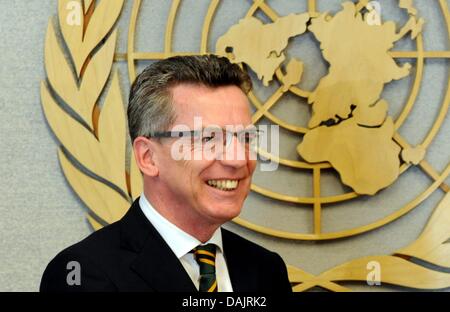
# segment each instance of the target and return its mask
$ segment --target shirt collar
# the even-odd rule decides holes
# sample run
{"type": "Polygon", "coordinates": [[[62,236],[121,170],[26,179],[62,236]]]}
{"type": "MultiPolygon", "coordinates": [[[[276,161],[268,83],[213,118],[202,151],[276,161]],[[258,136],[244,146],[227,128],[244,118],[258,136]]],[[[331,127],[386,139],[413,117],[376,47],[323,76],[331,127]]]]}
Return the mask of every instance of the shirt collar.
{"type": "Polygon", "coordinates": [[[177,257],[179,259],[191,251],[191,250],[199,245],[214,244],[218,247],[218,251],[223,251],[222,240],[222,235],[220,227],[216,230],[210,240],[203,244],[197,239],[184,231],[169,221],[158,212],[154,208],[146,198],[144,194],[142,193],[139,200],[139,204],[144,214],[156,229],[177,257]]]}

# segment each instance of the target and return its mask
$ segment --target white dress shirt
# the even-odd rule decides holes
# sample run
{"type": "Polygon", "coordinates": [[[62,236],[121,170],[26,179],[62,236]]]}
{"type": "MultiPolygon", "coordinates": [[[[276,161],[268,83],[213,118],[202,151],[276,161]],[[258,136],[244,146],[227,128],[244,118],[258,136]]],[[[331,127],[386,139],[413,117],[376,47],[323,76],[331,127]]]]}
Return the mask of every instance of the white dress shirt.
{"type": "Polygon", "coordinates": [[[199,266],[193,255],[190,251],[199,245],[213,244],[216,245],[216,278],[219,292],[231,292],[233,291],[226,262],[225,260],[222,241],[221,229],[219,228],[216,230],[210,240],[203,244],[194,237],[185,232],[169,221],[153,208],[149,201],[146,198],[144,194],[142,194],[139,201],[139,204],[144,214],[152,224],[162,237],[177,257],[195,285],[198,290],[200,277],[199,266]]]}

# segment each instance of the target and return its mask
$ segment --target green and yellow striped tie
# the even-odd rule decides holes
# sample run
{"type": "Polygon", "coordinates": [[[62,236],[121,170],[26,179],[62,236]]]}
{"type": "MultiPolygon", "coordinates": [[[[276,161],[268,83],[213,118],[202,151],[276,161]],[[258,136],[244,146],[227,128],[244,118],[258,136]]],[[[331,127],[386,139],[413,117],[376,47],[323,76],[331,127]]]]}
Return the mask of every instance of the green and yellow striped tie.
{"type": "Polygon", "coordinates": [[[213,244],[209,244],[205,245],[201,245],[193,249],[195,259],[199,265],[200,271],[200,279],[199,292],[216,292],[218,291],[215,266],[216,246],[213,244]]]}

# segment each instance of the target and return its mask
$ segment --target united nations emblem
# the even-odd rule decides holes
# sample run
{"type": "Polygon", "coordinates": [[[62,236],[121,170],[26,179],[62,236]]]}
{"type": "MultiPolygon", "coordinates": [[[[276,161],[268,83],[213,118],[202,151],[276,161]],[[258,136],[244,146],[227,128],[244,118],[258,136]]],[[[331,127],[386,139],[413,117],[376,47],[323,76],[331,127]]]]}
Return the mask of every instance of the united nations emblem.
{"type": "MultiPolygon", "coordinates": [[[[202,26],[199,50],[192,52],[175,52],[172,47],[174,26],[182,0],[173,0],[170,7],[164,38],[164,52],[136,52],[136,29],[142,0],[130,1],[131,7],[126,54],[116,52],[117,31],[116,26],[125,0],[81,1],[58,0],[58,27],[49,21],[45,47],[45,64],[48,80],[41,83],[41,96],[44,113],[51,128],[60,143],[58,153],[62,169],[70,185],[90,210],[88,221],[97,229],[120,218],[142,190],[141,176],[127,147],[126,120],[119,72],[112,64],[126,60],[130,82],[136,78],[136,62],[160,59],[179,54],[200,54],[213,53],[227,57],[250,73],[256,85],[249,98],[254,107],[252,122],[278,125],[289,138],[278,154],[261,148],[257,152],[264,161],[271,161],[290,171],[311,179],[311,194],[285,193],[269,183],[281,178],[273,171],[269,179],[255,179],[252,192],[276,202],[307,207],[312,211],[312,230],[300,232],[270,227],[242,217],[233,220],[238,224],[252,230],[282,239],[305,240],[329,240],[358,235],[386,225],[411,211],[437,190],[445,194],[419,238],[411,244],[391,255],[366,257],[347,262],[317,276],[305,272],[298,268],[290,267],[290,277],[296,291],[302,291],[317,286],[336,291],[349,290],[335,282],[341,281],[367,281],[367,264],[376,263],[384,267],[383,282],[412,288],[433,289],[450,287],[450,274],[440,270],[423,266],[410,259],[418,259],[443,268],[450,268],[449,230],[450,214],[449,186],[444,182],[450,173],[450,163],[440,173],[427,161],[427,153],[445,120],[450,100],[450,85],[447,81],[445,95],[437,113],[423,140],[411,142],[401,132],[410,115],[419,95],[427,60],[450,58],[449,47],[442,51],[428,50],[423,37],[428,22],[411,0],[396,0],[396,7],[405,18],[400,22],[391,20],[383,15],[383,4],[375,1],[345,1],[332,13],[319,11],[315,0],[302,1],[307,10],[281,16],[265,0],[254,0],[243,17],[228,29],[223,29],[216,42],[210,43],[211,29],[221,4],[219,0],[210,0],[202,26]],[[374,213],[371,223],[328,231],[322,222],[328,206],[345,205],[355,198],[376,199],[359,213],[374,213]],[[426,189],[401,206],[378,209],[380,201],[389,206],[396,205],[382,196],[410,170],[420,170],[433,181],[426,189]],[[312,78],[316,64],[309,64],[301,57],[302,51],[290,52],[291,41],[301,42],[304,38],[315,41],[324,72],[320,77],[312,78]],[[299,119],[287,109],[286,120],[277,115],[276,108],[283,105],[285,96],[297,105],[305,107],[307,118],[299,119]],[[406,80],[410,82],[403,100],[393,96],[394,85],[406,80]],[[327,194],[324,180],[333,175],[341,193],[327,194]],[[398,43],[411,48],[397,50],[398,43]]],[[[450,13],[446,0],[429,1],[441,13],[446,39],[450,39],[450,13]]]]}

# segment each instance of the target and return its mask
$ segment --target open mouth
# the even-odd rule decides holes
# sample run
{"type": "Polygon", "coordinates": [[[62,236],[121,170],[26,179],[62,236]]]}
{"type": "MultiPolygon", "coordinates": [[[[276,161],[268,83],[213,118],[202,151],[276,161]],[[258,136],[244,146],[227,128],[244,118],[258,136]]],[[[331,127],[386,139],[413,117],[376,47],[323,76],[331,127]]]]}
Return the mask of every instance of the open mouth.
{"type": "Polygon", "coordinates": [[[235,190],[238,186],[239,182],[239,180],[208,180],[207,183],[210,186],[217,189],[224,191],[231,191],[235,190]]]}

